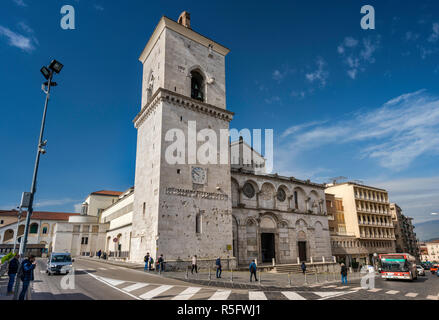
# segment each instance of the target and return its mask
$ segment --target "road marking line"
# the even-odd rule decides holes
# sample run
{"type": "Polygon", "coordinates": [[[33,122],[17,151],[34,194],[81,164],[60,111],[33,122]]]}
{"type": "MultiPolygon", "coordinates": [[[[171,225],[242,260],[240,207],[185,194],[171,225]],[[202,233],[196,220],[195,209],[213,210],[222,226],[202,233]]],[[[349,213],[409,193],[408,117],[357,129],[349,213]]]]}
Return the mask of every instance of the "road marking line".
{"type": "Polygon", "coordinates": [[[111,285],[116,286],[126,282],[127,281],[119,280],[111,279],[102,277],[98,277],[101,279],[106,282],[110,283],[111,285]]]}
{"type": "Polygon", "coordinates": [[[352,288],[352,290],[361,290],[365,288],[362,287],[355,287],[357,288],[352,288]]]}
{"type": "Polygon", "coordinates": [[[393,295],[399,293],[399,291],[391,290],[389,291],[387,291],[386,294],[390,294],[393,295]]]}
{"type": "Polygon", "coordinates": [[[85,271],[85,269],[81,269],[83,268],[79,269],[80,268],[76,269],[75,267],[75,271],[85,271]]]}
{"type": "Polygon", "coordinates": [[[342,286],[340,286],[333,289],[339,290],[348,289],[351,287],[342,286]]]}
{"type": "Polygon", "coordinates": [[[259,291],[249,291],[249,300],[268,300],[264,293],[265,292],[259,291]]]}
{"type": "Polygon", "coordinates": [[[133,295],[118,288],[100,279],[96,276],[92,274],[88,273],[90,272],[85,271],[87,274],[99,281],[102,282],[107,285],[113,288],[114,289],[119,291],[137,300],[142,300],[138,297],[133,295]]]}
{"type": "Polygon", "coordinates": [[[382,290],[383,289],[378,288],[374,288],[374,289],[367,290],[370,292],[378,292],[382,290]]]}
{"type": "Polygon", "coordinates": [[[140,296],[140,298],[145,300],[149,300],[172,288],[174,286],[170,285],[161,285],[161,286],[146,293],[140,296]]]}
{"type": "Polygon", "coordinates": [[[408,293],[404,296],[409,297],[414,297],[418,296],[418,293],[408,293]]]}
{"type": "Polygon", "coordinates": [[[174,300],[188,300],[199,291],[201,290],[201,287],[189,287],[173,298],[171,299],[174,300]]]}
{"type": "Polygon", "coordinates": [[[231,293],[231,290],[218,290],[207,300],[227,300],[227,299],[231,293]]]}
{"type": "Polygon", "coordinates": [[[295,292],[291,291],[280,292],[290,300],[307,300],[307,299],[295,292]]]}
{"type": "Polygon", "coordinates": [[[340,296],[352,293],[356,293],[358,291],[346,291],[344,292],[312,292],[312,293],[322,297],[323,298],[317,299],[320,300],[324,300],[329,299],[340,296]]]}
{"type": "Polygon", "coordinates": [[[142,288],[149,285],[148,283],[136,283],[134,284],[124,288],[121,289],[128,292],[129,292],[142,288]]]}
{"type": "Polygon", "coordinates": [[[432,300],[439,300],[439,296],[428,295],[427,298],[427,299],[432,300]]]}
{"type": "Polygon", "coordinates": [[[335,288],[338,286],[334,285],[328,285],[330,286],[321,287],[326,289],[329,288],[335,288]]]}
{"type": "Polygon", "coordinates": [[[108,269],[104,268],[103,269],[102,267],[97,269],[101,270],[106,270],[108,269]]]}

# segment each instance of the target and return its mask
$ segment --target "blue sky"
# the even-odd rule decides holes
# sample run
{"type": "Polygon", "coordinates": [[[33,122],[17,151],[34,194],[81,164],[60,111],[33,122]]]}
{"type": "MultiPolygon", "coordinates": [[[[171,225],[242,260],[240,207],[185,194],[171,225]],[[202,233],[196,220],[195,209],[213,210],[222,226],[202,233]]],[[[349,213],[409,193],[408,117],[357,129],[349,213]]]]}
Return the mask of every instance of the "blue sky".
{"type": "Polygon", "coordinates": [[[274,169],[282,174],[324,183],[332,177],[343,176],[388,189],[393,200],[418,222],[439,218],[430,213],[439,211],[439,58],[439,3],[435,1],[294,1],[277,2],[255,1],[126,1],[80,0],[62,1],[2,0],[0,6],[0,99],[1,103],[0,134],[3,139],[0,161],[0,209],[17,207],[22,191],[29,191],[44,98],[40,88],[42,77],[38,69],[55,57],[66,66],[56,80],[60,85],[54,89],[48,112],[46,134],[49,144],[41,162],[36,200],[39,210],[57,210],[72,211],[91,192],[102,189],[124,190],[134,184],[136,133],[132,121],[140,108],[141,90],[141,66],[138,57],[162,15],[176,19],[182,10],[190,11],[192,28],[232,49],[226,60],[227,88],[227,107],[236,114],[231,126],[238,128],[274,128],[274,169]],[[360,7],[365,4],[373,5],[376,12],[376,30],[360,29],[360,7]],[[60,9],[65,3],[74,6],[76,13],[76,30],[62,30],[60,9]]]}

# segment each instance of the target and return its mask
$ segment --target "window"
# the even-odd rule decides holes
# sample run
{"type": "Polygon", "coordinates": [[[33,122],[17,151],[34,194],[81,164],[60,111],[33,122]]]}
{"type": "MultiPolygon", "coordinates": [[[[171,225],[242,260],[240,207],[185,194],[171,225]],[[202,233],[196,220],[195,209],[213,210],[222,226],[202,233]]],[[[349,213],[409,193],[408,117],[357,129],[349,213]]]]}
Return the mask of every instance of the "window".
{"type": "Polygon", "coordinates": [[[88,211],[88,205],[85,201],[82,205],[81,210],[81,214],[83,215],[87,215],[88,211]]]}
{"type": "Polygon", "coordinates": [[[191,98],[202,101],[204,101],[203,86],[204,86],[203,79],[203,78],[200,73],[196,71],[192,71],[191,74],[191,98]]]}
{"type": "Polygon", "coordinates": [[[294,199],[295,203],[295,209],[298,209],[299,208],[298,203],[298,192],[296,191],[294,191],[294,197],[295,201],[294,199]]]}
{"type": "Polygon", "coordinates": [[[4,220],[0,220],[0,224],[4,224],[4,220]]]}
{"type": "Polygon", "coordinates": [[[42,234],[47,234],[48,233],[48,229],[45,225],[45,227],[43,227],[42,234]]]}
{"type": "Polygon", "coordinates": [[[81,240],[81,244],[86,244],[84,245],[88,244],[88,237],[82,237],[81,240]]]}
{"type": "Polygon", "coordinates": [[[86,233],[89,232],[89,225],[83,225],[83,230],[81,231],[86,233]]]}
{"type": "Polygon", "coordinates": [[[74,225],[73,228],[73,232],[75,233],[79,233],[80,231],[80,225],[74,225]]]}
{"type": "Polygon", "coordinates": [[[197,235],[198,233],[199,235],[202,231],[202,217],[200,213],[199,212],[196,216],[195,227],[197,235]]]}
{"type": "Polygon", "coordinates": [[[32,225],[31,223],[30,230],[30,234],[34,234],[38,233],[38,224],[34,223],[32,225]]]}
{"type": "Polygon", "coordinates": [[[97,225],[93,225],[92,228],[92,233],[98,233],[99,231],[99,226],[97,225]]]}
{"type": "Polygon", "coordinates": [[[144,201],[143,206],[143,210],[142,211],[144,216],[146,208],[146,204],[144,201]]]}

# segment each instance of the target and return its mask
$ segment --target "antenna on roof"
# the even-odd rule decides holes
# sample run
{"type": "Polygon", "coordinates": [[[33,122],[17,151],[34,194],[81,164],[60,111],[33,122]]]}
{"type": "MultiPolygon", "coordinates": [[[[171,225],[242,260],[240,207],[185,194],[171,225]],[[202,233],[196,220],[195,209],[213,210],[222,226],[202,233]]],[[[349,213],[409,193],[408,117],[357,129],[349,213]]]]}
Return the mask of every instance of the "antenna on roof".
{"type": "Polygon", "coordinates": [[[331,183],[335,185],[343,181],[348,179],[349,178],[342,176],[338,176],[340,177],[334,177],[329,179],[328,182],[329,183],[331,183]]]}

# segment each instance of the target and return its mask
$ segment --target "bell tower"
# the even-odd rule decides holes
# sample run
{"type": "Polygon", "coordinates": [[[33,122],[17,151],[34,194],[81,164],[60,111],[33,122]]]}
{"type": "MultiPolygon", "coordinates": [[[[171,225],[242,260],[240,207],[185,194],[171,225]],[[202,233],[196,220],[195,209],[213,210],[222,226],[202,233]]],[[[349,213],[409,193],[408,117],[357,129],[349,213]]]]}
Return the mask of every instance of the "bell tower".
{"type": "MultiPolygon", "coordinates": [[[[169,266],[178,260],[188,260],[195,253],[199,258],[214,259],[219,256],[225,259],[229,257],[233,266],[232,235],[231,175],[229,161],[221,161],[220,147],[233,115],[226,107],[225,72],[225,57],[230,52],[227,48],[196,32],[191,27],[190,13],[184,11],[176,21],[165,17],[161,18],[139,59],[143,63],[142,108],[133,121],[138,131],[136,163],[134,206],[132,228],[131,261],[143,261],[143,256],[149,251],[155,259],[162,253],[169,266]],[[181,147],[173,149],[176,144],[181,147]]],[[[228,152],[228,137],[226,136],[225,151],[228,152]]]]}

